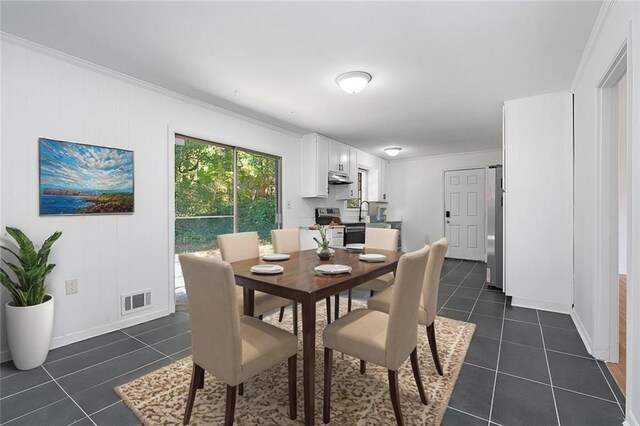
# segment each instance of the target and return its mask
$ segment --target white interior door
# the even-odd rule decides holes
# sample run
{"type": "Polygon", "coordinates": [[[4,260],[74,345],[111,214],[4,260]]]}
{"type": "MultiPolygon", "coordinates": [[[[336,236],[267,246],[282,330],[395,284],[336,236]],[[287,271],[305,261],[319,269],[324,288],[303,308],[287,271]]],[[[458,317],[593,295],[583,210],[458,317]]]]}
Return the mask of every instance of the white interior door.
{"type": "Polygon", "coordinates": [[[444,175],[445,179],[444,191],[445,195],[445,235],[449,242],[448,257],[462,259],[485,261],[485,168],[464,170],[446,171],[444,175]]]}

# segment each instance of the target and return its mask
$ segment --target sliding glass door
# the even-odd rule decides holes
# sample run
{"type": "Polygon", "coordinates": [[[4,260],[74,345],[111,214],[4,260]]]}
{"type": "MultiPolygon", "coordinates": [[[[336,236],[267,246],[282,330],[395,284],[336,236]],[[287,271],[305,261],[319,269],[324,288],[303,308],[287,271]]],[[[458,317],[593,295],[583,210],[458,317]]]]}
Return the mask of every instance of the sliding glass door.
{"type": "Polygon", "coordinates": [[[217,253],[217,235],[235,232],[254,231],[258,232],[262,250],[268,249],[271,243],[270,231],[279,227],[280,211],[280,158],[264,154],[176,135],[175,156],[175,253],[200,252],[217,253]]]}

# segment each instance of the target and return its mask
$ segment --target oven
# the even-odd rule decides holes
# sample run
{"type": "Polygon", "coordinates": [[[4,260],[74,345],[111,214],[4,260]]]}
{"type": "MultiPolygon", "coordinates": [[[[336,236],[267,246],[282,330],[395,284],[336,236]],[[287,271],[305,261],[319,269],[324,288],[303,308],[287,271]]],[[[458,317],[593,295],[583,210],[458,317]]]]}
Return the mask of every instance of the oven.
{"type": "Polygon", "coordinates": [[[344,245],[358,243],[365,244],[365,235],[366,227],[365,223],[344,223],[345,230],[344,231],[344,245]]]}

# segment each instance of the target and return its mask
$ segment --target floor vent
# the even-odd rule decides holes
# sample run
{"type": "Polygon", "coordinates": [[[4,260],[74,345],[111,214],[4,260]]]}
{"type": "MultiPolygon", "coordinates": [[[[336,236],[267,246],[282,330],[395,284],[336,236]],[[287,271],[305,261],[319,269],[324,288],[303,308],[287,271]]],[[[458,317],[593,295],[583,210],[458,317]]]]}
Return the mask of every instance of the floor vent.
{"type": "Polygon", "coordinates": [[[125,315],[141,310],[151,307],[151,290],[145,290],[140,292],[121,295],[121,308],[122,306],[121,314],[125,315]]]}

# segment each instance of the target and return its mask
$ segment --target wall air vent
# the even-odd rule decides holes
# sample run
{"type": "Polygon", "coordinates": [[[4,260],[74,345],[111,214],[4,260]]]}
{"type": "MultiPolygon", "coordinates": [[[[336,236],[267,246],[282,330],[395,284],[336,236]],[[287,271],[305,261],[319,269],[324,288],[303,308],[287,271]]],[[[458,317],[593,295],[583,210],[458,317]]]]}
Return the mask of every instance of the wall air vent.
{"type": "Polygon", "coordinates": [[[151,307],[151,290],[144,290],[139,292],[126,294],[121,295],[121,315],[125,315],[145,309],[151,307]]]}

